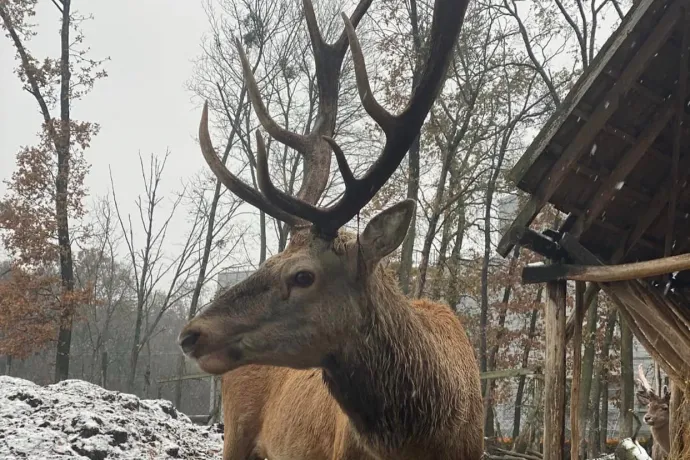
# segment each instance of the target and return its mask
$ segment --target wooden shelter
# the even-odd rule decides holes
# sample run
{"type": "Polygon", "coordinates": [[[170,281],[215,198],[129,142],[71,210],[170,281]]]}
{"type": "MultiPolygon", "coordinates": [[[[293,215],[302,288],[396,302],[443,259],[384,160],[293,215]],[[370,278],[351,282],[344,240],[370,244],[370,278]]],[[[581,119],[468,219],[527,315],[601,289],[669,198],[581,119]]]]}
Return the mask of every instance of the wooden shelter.
{"type": "MultiPolygon", "coordinates": [[[[690,337],[690,253],[690,139],[690,101],[688,89],[690,42],[690,0],[641,0],[636,3],[508,176],[529,197],[499,243],[498,252],[505,258],[516,245],[538,252],[550,260],[546,265],[525,267],[523,282],[547,282],[549,295],[546,310],[545,417],[544,452],[546,460],[563,459],[565,408],[565,351],[568,338],[580,339],[582,318],[594,293],[602,288],[618,307],[621,317],[673,382],[672,422],[673,433],[687,432],[676,441],[670,458],[690,458],[690,337]],[[529,226],[547,203],[568,215],[559,228],[541,232],[529,226]],[[578,283],[575,314],[566,322],[566,279],[591,281],[585,293],[584,283],[578,283]]],[[[579,353],[575,353],[575,372],[578,368],[579,353]]]]}

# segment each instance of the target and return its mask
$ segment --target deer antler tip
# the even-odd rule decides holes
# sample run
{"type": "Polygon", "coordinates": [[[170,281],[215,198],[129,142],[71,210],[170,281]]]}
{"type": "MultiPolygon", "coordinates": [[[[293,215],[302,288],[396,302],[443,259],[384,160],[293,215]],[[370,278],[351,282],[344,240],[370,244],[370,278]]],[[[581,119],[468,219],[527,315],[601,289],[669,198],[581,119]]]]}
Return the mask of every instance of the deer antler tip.
{"type": "Polygon", "coordinates": [[[200,129],[200,136],[202,136],[208,132],[208,101],[204,101],[204,103],[201,116],[200,129]]]}

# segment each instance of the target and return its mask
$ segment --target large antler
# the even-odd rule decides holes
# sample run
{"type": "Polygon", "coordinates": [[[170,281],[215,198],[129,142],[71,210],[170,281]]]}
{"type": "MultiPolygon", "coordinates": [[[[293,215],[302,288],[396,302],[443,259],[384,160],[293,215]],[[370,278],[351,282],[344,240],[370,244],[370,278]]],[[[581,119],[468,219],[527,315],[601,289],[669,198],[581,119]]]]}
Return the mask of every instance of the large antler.
{"type": "MultiPolygon", "coordinates": [[[[249,94],[261,124],[272,137],[300,152],[304,160],[304,180],[297,196],[291,196],[277,189],[270,180],[266,150],[261,136],[257,131],[257,177],[264,211],[293,225],[301,220],[311,222],[320,234],[326,237],[334,237],[338,230],[365,206],[396,170],[416,136],[441,89],[469,0],[436,0],[434,10],[426,66],[406,108],[397,116],[388,112],[376,101],[371,90],[363,54],[355,32],[355,27],[372,1],[362,0],[354,12],[351,20],[343,13],[345,30],[337,42],[331,45],[326,44],[321,37],[310,0],[304,0],[305,14],[314,52],[319,90],[319,109],[312,133],[301,135],[286,131],[273,121],[261,100],[259,91],[245,55],[238,42],[238,47],[249,94]],[[355,178],[348,165],[343,152],[332,138],[337,110],[337,100],[340,69],[348,41],[353,59],[358,90],[363,107],[384,131],[386,142],[380,155],[362,178],[355,178]],[[330,168],[330,148],[334,152],[345,186],[343,197],[329,208],[320,208],[314,205],[325,189],[330,168]],[[286,214],[295,218],[290,221],[286,214]]],[[[224,170],[222,176],[227,178],[232,174],[221,164],[224,170]]]]}
{"type": "MultiPolygon", "coordinates": [[[[314,56],[318,90],[318,111],[311,131],[306,134],[300,134],[283,129],[270,115],[261,98],[260,91],[255,79],[250,65],[239,40],[235,42],[241,63],[248,94],[261,125],[273,138],[297,151],[303,158],[304,171],[302,183],[297,196],[300,201],[313,205],[318,201],[328,182],[331,161],[330,146],[323,136],[332,136],[335,128],[339,82],[342,62],[348,46],[348,36],[344,30],[337,41],[332,44],[325,43],[318,28],[315,14],[310,0],[303,0],[304,10],[314,56]]],[[[285,210],[273,203],[258,191],[244,183],[228,169],[218,158],[213,147],[208,130],[208,109],[205,103],[199,130],[199,136],[202,153],[210,168],[222,183],[241,199],[293,227],[305,223],[298,215],[285,210]]],[[[352,24],[358,24],[371,4],[372,0],[361,0],[352,15],[352,24]]],[[[267,171],[267,167],[259,161],[258,169],[267,171]]]]}
{"type": "Polygon", "coordinates": [[[375,99],[370,87],[364,59],[353,25],[343,13],[343,17],[353,59],[357,84],[361,101],[366,111],[379,125],[385,133],[386,141],[382,152],[375,162],[360,179],[354,177],[341,150],[332,138],[324,136],[324,140],[329,143],[336,157],[345,185],[344,195],[338,202],[327,208],[319,208],[298,198],[286,194],[275,187],[269,177],[266,153],[261,140],[257,149],[258,179],[260,189],[268,199],[278,207],[291,214],[313,223],[321,234],[332,238],[339,228],[346,223],[364,207],[386,182],[399,165],[420,129],[434,101],[441,89],[444,78],[463,20],[468,0],[436,0],[426,67],[409,103],[400,115],[395,116],[386,111],[375,99]]]}

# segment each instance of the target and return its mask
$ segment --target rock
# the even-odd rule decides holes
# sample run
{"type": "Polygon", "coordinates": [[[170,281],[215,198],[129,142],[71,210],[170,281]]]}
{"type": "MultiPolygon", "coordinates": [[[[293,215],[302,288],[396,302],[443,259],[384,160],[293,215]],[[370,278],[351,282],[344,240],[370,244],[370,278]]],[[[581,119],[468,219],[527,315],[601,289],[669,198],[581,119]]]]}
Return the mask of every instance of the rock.
{"type": "Polygon", "coordinates": [[[141,400],[133,395],[110,391],[81,380],[67,380],[54,385],[43,387],[22,379],[0,376],[0,459],[29,458],[55,458],[75,460],[138,459],[172,459],[222,458],[222,425],[207,427],[192,424],[187,416],[177,411],[169,401],[155,400],[141,400]]]}

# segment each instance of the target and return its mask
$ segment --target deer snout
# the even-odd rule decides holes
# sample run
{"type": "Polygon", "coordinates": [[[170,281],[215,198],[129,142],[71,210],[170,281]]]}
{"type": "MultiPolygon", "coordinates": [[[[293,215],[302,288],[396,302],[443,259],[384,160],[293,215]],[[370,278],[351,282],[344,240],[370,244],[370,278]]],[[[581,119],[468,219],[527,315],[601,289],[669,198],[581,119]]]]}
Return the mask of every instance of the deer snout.
{"type": "Polygon", "coordinates": [[[651,425],[653,422],[653,416],[652,418],[649,414],[645,414],[643,419],[646,424],[651,425]]]}

